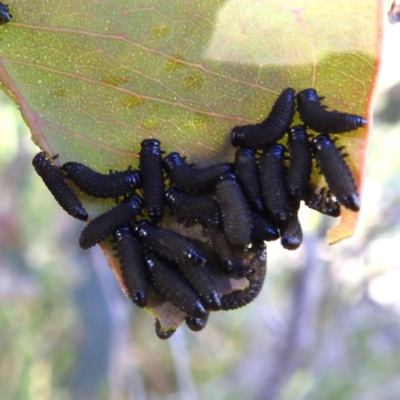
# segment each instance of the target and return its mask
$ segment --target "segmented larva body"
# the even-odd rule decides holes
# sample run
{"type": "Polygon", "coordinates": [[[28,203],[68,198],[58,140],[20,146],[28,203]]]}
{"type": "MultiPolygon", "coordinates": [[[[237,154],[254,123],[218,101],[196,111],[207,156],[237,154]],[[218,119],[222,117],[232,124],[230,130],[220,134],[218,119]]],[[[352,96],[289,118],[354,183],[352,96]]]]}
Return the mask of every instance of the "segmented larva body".
{"type": "Polygon", "coordinates": [[[215,164],[208,167],[200,168],[196,168],[191,166],[186,163],[184,158],[177,153],[170,153],[164,160],[164,168],[171,181],[181,190],[194,193],[202,191],[214,186],[218,181],[220,176],[225,173],[231,171],[231,165],[225,163],[215,164]]]}
{"type": "Polygon", "coordinates": [[[339,203],[337,200],[328,189],[324,187],[320,189],[320,191],[316,193],[312,192],[306,197],[305,203],[308,207],[319,212],[332,217],[339,217],[341,214],[341,208],[339,203]]]}
{"type": "Polygon", "coordinates": [[[322,134],[313,139],[312,141],[315,157],[328,185],[329,189],[336,197],[340,204],[353,211],[359,211],[360,207],[360,199],[354,178],[340,151],[335,145],[328,135],[322,134]]]}
{"type": "Polygon", "coordinates": [[[281,236],[281,245],[286,249],[290,250],[294,250],[298,248],[301,244],[303,239],[303,235],[301,225],[297,215],[295,215],[288,220],[283,223],[280,230],[281,236]]]}
{"type": "Polygon", "coordinates": [[[166,202],[171,208],[174,214],[176,214],[179,222],[191,223],[192,222],[197,222],[203,225],[204,227],[212,225],[218,226],[221,222],[221,215],[218,203],[209,197],[205,196],[192,196],[186,193],[182,192],[175,188],[170,188],[165,195],[166,202]]]}
{"type": "Polygon", "coordinates": [[[324,133],[342,133],[354,130],[363,127],[367,124],[367,120],[361,116],[335,111],[327,111],[320,101],[324,97],[319,97],[315,89],[305,89],[297,94],[297,108],[300,114],[302,120],[306,126],[317,132],[324,133]]]}
{"type": "Polygon", "coordinates": [[[6,4],[2,4],[0,1],[0,25],[3,25],[11,21],[12,20],[12,16],[9,12],[9,6],[6,4]]]}
{"type": "Polygon", "coordinates": [[[67,174],[67,178],[72,180],[82,191],[92,196],[102,198],[115,197],[119,197],[130,193],[141,186],[141,176],[139,171],[129,169],[122,171],[111,172],[110,174],[101,174],[82,164],[75,162],[67,162],[61,167],[67,174]]]}
{"type": "Polygon", "coordinates": [[[134,221],[143,207],[143,201],[139,196],[133,195],[110,210],[98,216],[87,225],[82,232],[79,240],[80,248],[87,249],[100,242],[120,228],[128,225],[129,223],[134,221]]]}
{"type": "Polygon", "coordinates": [[[220,265],[223,270],[227,272],[230,272],[241,267],[241,264],[236,254],[235,248],[232,245],[227,239],[223,231],[213,226],[209,226],[205,231],[207,235],[209,242],[211,246],[215,251],[220,265]]]}
{"type": "Polygon", "coordinates": [[[144,197],[145,207],[151,221],[155,223],[160,222],[162,217],[164,206],[164,179],[162,165],[162,152],[160,148],[160,141],[153,139],[146,139],[141,142],[141,150],[139,155],[140,159],[140,167],[142,179],[143,197],[144,197]]]}
{"type": "Polygon", "coordinates": [[[252,213],[252,224],[251,241],[257,243],[261,243],[264,241],[273,241],[279,239],[279,232],[277,228],[274,223],[266,218],[255,213],[252,213]]]}
{"type": "Polygon", "coordinates": [[[139,238],[142,243],[156,253],[176,263],[183,268],[186,266],[199,266],[205,262],[205,259],[200,250],[187,238],[174,231],[157,227],[152,225],[147,221],[143,219],[135,228],[135,233],[139,238]]]}
{"type": "Polygon", "coordinates": [[[292,204],[286,183],[285,169],[284,162],[285,147],[280,144],[272,144],[266,148],[260,159],[260,167],[261,183],[264,201],[267,208],[276,222],[284,221],[288,219],[293,215],[295,211],[292,204]]]}
{"type": "Polygon", "coordinates": [[[235,174],[242,189],[243,193],[251,208],[255,211],[262,213],[264,210],[261,187],[259,168],[255,158],[255,151],[248,148],[240,148],[236,151],[234,164],[235,170],[235,174]]]}
{"type": "Polygon", "coordinates": [[[215,188],[216,199],[220,205],[224,232],[229,242],[235,246],[245,246],[250,240],[252,225],[251,213],[248,205],[234,175],[226,173],[218,183],[215,188]]]}
{"type": "Polygon", "coordinates": [[[41,178],[55,199],[64,210],[70,215],[80,220],[85,221],[88,219],[88,215],[77,196],[75,194],[65,181],[63,175],[58,167],[53,164],[52,162],[57,156],[50,158],[43,152],[39,152],[33,159],[32,163],[37,173],[41,178]]]}
{"type": "Polygon", "coordinates": [[[264,282],[266,274],[267,267],[265,262],[259,261],[256,266],[252,267],[252,273],[246,276],[249,281],[249,285],[246,289],[239,291],[235,291],[231,293],[221,296],[221,310],[231,310],[239,308],[244,306],[248,304],[254,300],[258,295],[262,289],[264,282]]]}
{"type": "Polygon", "coordinates": [[[290,155],[290,162],[287,179],[287,185],[290,195],[297,201],[305,199],[308,194],[312,163],[312,158],[310,145],[307,133],[303,125],[299,125],[289,129],[289,141],[288,143],[290,155]]]}
{"type": "Polygon", "coordinates": [[[209,318],[209,314],[207,312],[207,315],[203,317],[199,317],[187,316],[185,319],[186,324],[190,330],[194,331],[200,331],[205,328],[209,318]]]}
{"type": "Polygon", "coordinates": [[[203,305],[200,297],[190,285],[179,273],[175,271],[173,266],[170,265],[168,261],[164,260],[152,253],[149,253],[145,258],[148,270],[149,270],[152,282],[156,288],[165,298],[183,311],[187,313],[188,315],[201,318],[207,315],[207,312],[203,305]]]}
{"type": "Polygon", "coordinates": [[[117,230],[115,233],[117,256],[120,261],[120,270],[124,286],[125,286],[129,296],[138,307],[145,307],[147,303],[148,284],[146,274],[146,269],[141,250],[141,246],[128,227],[124,227],[117,230]]]}
{"type": "Polygon", "coordinates": [[[258,149],[262,149],[272,143],[277,141],[282,138],[289,128],[292,122],[295,110],[295,91],[291,88],[286,88],[280,94],[266,119],[261,123],[252,125],[238,126],[234,127],[231,132],[231,142],[234,147],[248,147],[258,149]]]}

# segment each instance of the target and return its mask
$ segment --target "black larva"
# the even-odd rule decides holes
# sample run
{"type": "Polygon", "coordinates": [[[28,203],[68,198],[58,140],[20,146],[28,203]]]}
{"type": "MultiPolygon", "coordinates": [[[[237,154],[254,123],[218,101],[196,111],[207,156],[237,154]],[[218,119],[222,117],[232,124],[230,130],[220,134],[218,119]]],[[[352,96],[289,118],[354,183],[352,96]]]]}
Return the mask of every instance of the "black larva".
{"type": "Polygon", "coordinates": [[[145,207],[151,221],[155,223],[160,222],[162,217],[164,205],[164,180],[162,166],[162,152],[160,148],[160,141],[153,139],[148,139],[141,142],[140,161],[140,167],[142,178],[143,195],[145,203],[145,207]]]}
{"type": "Polygon", "coordinates": [[[216,199],[220,205],[223,223],[223,228],[226,236],[229,242],[234,245],[243,247],[249,242],[252,228],[252,223],[251,212],[234,175],[230,174],[226,174],[219,181],[215,188],[216,199]]]}
{"type": "Polygon", "coordinates": [[[321,188],[319,192],[310,192],[305,201],[305,204],[310,208],[326,215],[333,217],[339,217],[341,214],[341,210],[340,205],[335,196],[333,196],[331,192],[325,188],[321,188]]]}
{"type": "Polygon", "coordinates": [[[291,88],[285,88],[279,96],[266,119],[262,122],[254,125],[237,126],[232,129],[231,134],[231,142],[234,147],[248,147],[258,149],[264,148],[271,143],[275,142],[282,138],[289,128],[289,127],[292,122],[295,110],[295,91],[291,88]]]}
{"type": "Polygon", "coordinates": [[[146,270],[143,258],[140,244],[128,227],[123,227],[125,228],[118,229],[115,233],[117,255],[120,261],[120,267],[123,283],[129,296],[138,307],[145,307],[147,303],[148,282],[146,276],[146,270]]]}
{"type": "Polygon", "coordinates": [[[9,6],[0,2],[0,25],[3,25],[11,21],[12,20],[12,16],[9,12],[9,6]]]}
{"type": "Polygon", "coordinates": [[[139,196],[133,195],[110,210],[98,216],[87,225],[82,232],[79,240],[80,248],[87,249],[100,242],[120,228],[125,226],[134,221],[137,216],[140,212],[143,206],[143,201],[139,196]]]}
{"type": "Polygon", "coordinates": [[[180,266],[184,267],[187,266],[199,266],[205,262],[205,259],[200,250],[192,243],[190,239],[174,231],[157,227],[152,225],[147,221],[143,219],[135,228],[135,233],[144,245],[163,257],[175,262],[180,266]]]}
{"type": "Polygon", "coordinates": [[[70,215],[80,220],[85,221],[88,219],[88,215],[82,205],[79,199],[65,181],[60,169],[51,162],[58,156],[48,158],[44,152],[39,152],[33,159],[32,163],[37,173],[41,178],[53,196],[62,208],[70,215]]]}
{"type": "Polygon", "coordinates": [[[246,276],[249,282],[249,286],[245,289],[241,291],[235,291],[231,293],[221,296],[221,310],[231,310],[239,308],[244,306],[248,304],[254,300],[258,295],[262,289],[266,274],[267,267],[265,262],[260,262],[252,268],[252,273],[246,276]]]}
{"type": "Polygon", "coordinates": [[[294,250],[298,248],[301,244],[303,239],[303,235],[301,225],[297,215],[291,218],[283,223],[282,224],[280,229],[281,237],[281,246],[288,250],[294,250]]]}
{"type": "Polygon", "coordinates": [[[203,305],[200,297],[184,278],[166,261],[154,254],[151,253],[144,257],[153,283],[156,288],[165,298],[183,311],[187,313],[188,315],[201,318],[207,315],[207,312],[203,305]]]}
{"type": "Polygon", "coordinates": [[[203,191],[213,186],[217,183],[220,176],[225,173],[231,171],[231,165],[226,163],[216,164],[208,167],[200,168],[195,168],[186,163],[184,158],[177,153],[170,153],[164,160],[164,168],[167,173],[167,175],[174,184],[180,189],[189,192],[196,192],[203,191]]]}
{"type": "Polygon", "coordinates": [[[306,126],[317,132],[324,133],[341,133],[351,131],[363,127],[367,124],[367,120],[361,116],[335,111],[327,111],[325,106],[321,105],[320,101],[324,97],[319,97],[315,89],[305,89],[297,94],[297,108],[300,114],[302,120],[306,126]]]}
{"type": "Polygon", "coordinates": [[[165,195],[166,203],[169,205],[173,212],[177,216],[178,222],[182,222],[189,224],[193,222],[197,222],[203,225],[204,227],[212,225],[218,226],[221,222],[221,215],[218,203],[209,197],[205,196],[192,196],[186,193],[182,192],[175,188],[170,188],[165,195]]]}
{"type": "Polygon", "coordinates": [[[335,195],[340,204],[353,211],[359,211],[360,207],[360,199],[354,178],[341,153],[327,134],[321,134],[313,139],[312,142],[315,156],[327,183],[330,191],[335,195]]]}
{"type": "Polygon", "coordinates": [[[284,221],[290,218],[295,212],[295,210],[290,197],[286,183],[285,168],[284,163],[285,147],[280,144],[272,144],[266,148],[260,159],[260,167],[261,183],[264,201],[267,208],[276,222],[284,221]]]}
{"type": "Polygon", "coordinates": [[[240,148],[236,151],[234,164],[235,170],[235,174],[242,189],[244,195],[252,209],[261,213],[264,211],[259,170],[255,157],[255,153],[254,150],[247,148],[240,148]]]}
{"type": "Polygon", "coordinates": [[[297,201],[304,200],[308,192],[308,186],[311,174],[312,160],[311,150],[307,133],[303,125],[299,125],[289,129],[289,139],[288,144],[290,155],[290,165],[288,170],[287,185],[290,195],[297,201]]]}
{"type": "Polygon", "coordinates": [[[75,162],[67,162],[61,168],[67,173],[66,177],[71,180],[84,192],[92,196],[102,198],[114,197],[116,198],[130,193],[135,189],[141,187],[141,177],[139,171],[129,168],[124,171],[111,172],[110,174],[102,174],[94,171],[85,165],[75,162]]]}

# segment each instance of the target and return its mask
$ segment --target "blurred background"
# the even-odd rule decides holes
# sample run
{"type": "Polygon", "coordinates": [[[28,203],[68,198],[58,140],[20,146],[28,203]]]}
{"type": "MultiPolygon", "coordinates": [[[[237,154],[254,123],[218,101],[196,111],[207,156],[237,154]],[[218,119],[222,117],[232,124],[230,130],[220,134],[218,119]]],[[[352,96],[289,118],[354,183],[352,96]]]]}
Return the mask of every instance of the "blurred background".
{"type": "Polygon", "coordinates": [[[382,67],[375,100],[373,130],[370,142],[360,224],[354,237],[331,247],[326,244],[325,232],[336,221],[304,209],[300,216],[305,234],[303,246],[295,252],[285,251],[278,242],[268,245],[268,274],[262,294],[250,305],[240,310],[212,315],[205,331],[196,334],[183,326],[167,341],[159,340],[154,331],[154,318],[148,313],[135,307],[122,293],[99,248],[84,252],[77,244],[83,223],[68,216],[57,204],[31,166],[31,159],[38,152],[15,104],[4,93],[0,93],[1,146],[0,151],[0,399],[67,400],[71,399],[154,400],[210,400],[263,399],[297,400],[400,399],[400,393],[400,215],[400,156],[400,68],[400,24],[388,26],[384,43],[382,67]]]}

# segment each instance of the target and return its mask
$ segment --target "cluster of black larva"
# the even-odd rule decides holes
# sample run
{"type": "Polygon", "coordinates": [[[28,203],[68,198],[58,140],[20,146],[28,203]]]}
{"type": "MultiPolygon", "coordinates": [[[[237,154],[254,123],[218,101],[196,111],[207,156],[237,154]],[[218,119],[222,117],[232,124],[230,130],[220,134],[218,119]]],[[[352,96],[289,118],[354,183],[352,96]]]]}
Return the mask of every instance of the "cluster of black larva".
{"type": "MultiPolygon", "coordinates": [[[[340,152],[328,134],[345,132],[364,126],[367,122],[363,117],[332,111],[327,111],[313,89],[304,90],[297,95],[297,108],[305,125],[290,127],[295,112],[296,98],[294,90],[288,87],[280,94],[267,118],[259,124],[234,127],[231,133],[231,142],[237,149],[233,163],[216,164],[203,168],[192,167],[176,152],[164,157],[158,140],[148,139],[141,143],[139,170],[128,170],[102,175],[81,164],[69,161],[59,169],[45,153],[39,153],[33,160],[34,167],[61,206],[71,215],[86,222],[88,215],[67,182],[69,180],[89,195],[101,198],[123,198],[114,208],[90,221],[80,235],[79,244],[85,250],[112,236],[120,263],[121,276],[127,292],[134,303],[141,308],[149,304],[149,290],[154,290],[166,300],[172,303],[186,314],[186,322],[191,330],[200,330],[205,326],[210,311],[235,309],[251,302],[261,290],[266,272],[265,242],[281,238],[282,247],[291,250],[298,248],[302,241],[302,231],[297,215],[301,200],[314,209],[331,216],[340,216],[340,204],[354,211],[359,211],[359,197],[354,179],[340,152]],[[316,193],[309,187],[313,156],[316,160],[329,187],[316,193]],[[185,224],[185,235],[160,226],[164,219],[170,217],[165,208],[169,209],[178,223],[185,224]],[[305,127],[322,133],[310,141],[305,127]],[[194,225],[200,225],[204,240],[196,238],[194,225]],[[288,133],[288,149],[278,142],[288,133]],[[246,284],[236,287],[228,283],[235,279],[246,284]],[[289,167],[285,166],[285,156],[288,152],[290,156],[289,167]],[[142,215],[145,210],[148,220],[142,215]]],[[[169,337],[174,331],[165,331],[157,320],[156,331],[160,338],[169,337]]]]}

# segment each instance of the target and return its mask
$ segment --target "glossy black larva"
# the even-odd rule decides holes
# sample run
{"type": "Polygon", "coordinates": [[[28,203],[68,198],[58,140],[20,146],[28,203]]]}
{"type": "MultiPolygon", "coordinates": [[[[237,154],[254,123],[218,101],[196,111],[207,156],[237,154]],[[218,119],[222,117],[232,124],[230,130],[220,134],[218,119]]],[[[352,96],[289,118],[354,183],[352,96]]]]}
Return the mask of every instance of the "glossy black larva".
{"type": "Polygon", "coordinates": [[[296,211],[290,198],[289,192],[286,183],[286,174],[284,162],[285,148],[282,144],[272,144],[265,149],[260,159],[260,169],[261,183],[264,201],[267,209],[271,214],[275,222],[285,221],[291,217],[296,211]]]}
{"type": "Polygon", "coordinates": [[[317,192],[310,191],[306,199],[305,200],[305,204],[310,208],[326,215],[333,217],[339,217],[341,214],[341,210],[340,205],[335,196],[328,190],[324,187],[317,192]]]}
{"type": "Polygon", "coordinates": [[[262,213],[264,210],[261,187],[259,168],[255,158],[255,151],[248,148],[239,148],[235,154],[235,163],[234,161],[235,174],[242,189],[244,196],[253,210],[262,213]]]}
{"type": "Polygon", "coordinates": [[[288,144],[290,155],[290,162],[287,179],[287,185],[290,195],[297,201],[304,200],[308,194],[308,190],[312,164],[312,155],[307,133],[303,125],[299,125],[289,129],[289,139],[288,144]]]}
{"type": "Polygon", "coordinates": [[[359,211],[360,207],[360,199],[357,186],[353,176],[340,151],[329,136],[325,134],[321,134],[313,139],[312,141],[315,157],[328,185],[329,189],[336,198],[340,204],[353,211],[359,211]]]}
{"type": "Polygon", "coordinates": [[[134,221],[143,207],[143,201],[138,195],[133,195],[126,199],[110,210],[100,215],[91,221],[84,229],[81,234],[79,241],[80,247],[84,249],[87,249],[100,242],[120,228],[125,226],[134,221]]]}
{"type": "Polygon", "coordinates": [[[306,126],[317,132],[324,133],[342,133],[354,130],[363,127],[367,124],[367,120],[361,116],[335,111],[327,111],[325,106],[322,105],[320,101],[324,97],[319,97],[315,89],[305,89],[297,94],[297,108],[300,114],[302,120],[306,126]]]}
{"type": "Polygon", "coordinates": [[[286,88],[281,93],[274,104],[269,114],[265,120],[260,123],[252,125],[238,126],[234,127],[231,132],[231,142],[234,147],[248,147],[258,149],[264,148],[271,143],[275,142],[282,138],[287,131],[292,122],[295,110],[295,91],[291,88],[286,88]]]}
{"type": "Polygon", "coordinates": [[[9,12],[9,6],[0,2],[0,25],[3,25],[11,21],[12,20],[12,16],[9,12]]]}
{"type": "Polygon", "coordinates": [[[218,203],[210,197],[201,195],[195,196],[190,195],[175,188],[169,188],[165,195],[166,202],[173,212],[177,216],[178,222],[183,222],[188,224],[195,222],[202,224],[204,227],[212,225],[218,226],[221,222],[221,215],[218,203]]]}
{"type": "Polygon", "coordinates": [[[185,162],[185,159],[175,152],[170,154],[164,158],[164,168],[170,180],[180,189],[189,192],[196,192],[203,191],[213,186],[217,183],[220,176],[226,172],[230,172],[232,168],[230,164],[224,163],[216,164],[202,168],[196,168],[191,166],[185,162]]]}
{"type": "Polygon", "coordinates": [[[188,315],[201,318],[207,315],[207,312],[203,305],[200,297],[185,279],[165,260],[150,252],[145,258],[146,263],[153,283],[156,288],[165,298],[183,311],[187,313],[188,315]]]}
{"type": "Polygon", "coordinates": [[[220,205],[224,232],[229,242],[234,245],[244,247],[250,240],[252,225],[252,219],[250,210],[247,202],[244,197],[240,187],[234,175],[230,174],[227,174],[222,176],[215,188],[216,199],[220,205]]]}
{"type": "Polygon", "coordinates": [[[157,227],[151,224],[147,221],[143,220],[134,229],[135,233],[143,244],[144,245],[163,257],[177,263],[178,265],[183,267],[188,266],[199,266],[205,262],[205,259],[200,250],[192,243],[190,239],[174,231],[157,227]]]}
{"type": "Polygon", "coordinates": [[[57,156],[50,158],[43,152],[39,152],[33,159],[32,163],[37,173],[41,178],[53,196],[62,208],[70,215],[80,220],[85,221],[88,219],[88,215],[77,196],[75,194],[65,181],[63,175],[57,166],[55,166],[52,162],[57,156]]]}
{"type": "Polygon", "coordinates": [[[266,262],[260,262],[252,268],[252,273],[246,276],[249,282],[249,284],[246,289],[239,291],[235,291],[231,293],[221,296],[221,310],[231,310],[239,308],[244,306],[250,303],[257,297],[261,290],[263,286],[265,279],[267,269],[266,262]]]}
{"type": "Polygon", "coordinates": [[[120,261],[120,268],[122,280],[129,296],[138,307],[145,307],[147,303],[148,283],[146,273],[146,268],[144,262],[140,244],[136,238],[133,235],[129,227],[124,227],[117,230],[114,235],[116,240],[116,246],[117,256],[120,261]]]}
{"type": "Polygon", "coordinates": [[[142,179],[143,196],[146,210],[152,222],[156,223],[161,221],[164,207],[164,179],[162,167],[162,152],[160,148],[160,142],[155,139],[146,139],[141,142],[141,149],[139,154],[140,162],[140,167],[142,179]]]}
{"type": "Polygon", "coordinates": [[[90,195],[95,197],[104,198],[112,197],[116,198],[130,193],[141,186],[141,176],[139,171],[129,168],[124,171],[111,172],[110,174],[101,174],[80,163],[74,162],[67,162],[62,166],[62,170],[66,172],[66,177],[74,182],[81,190],[90,195]]]}

